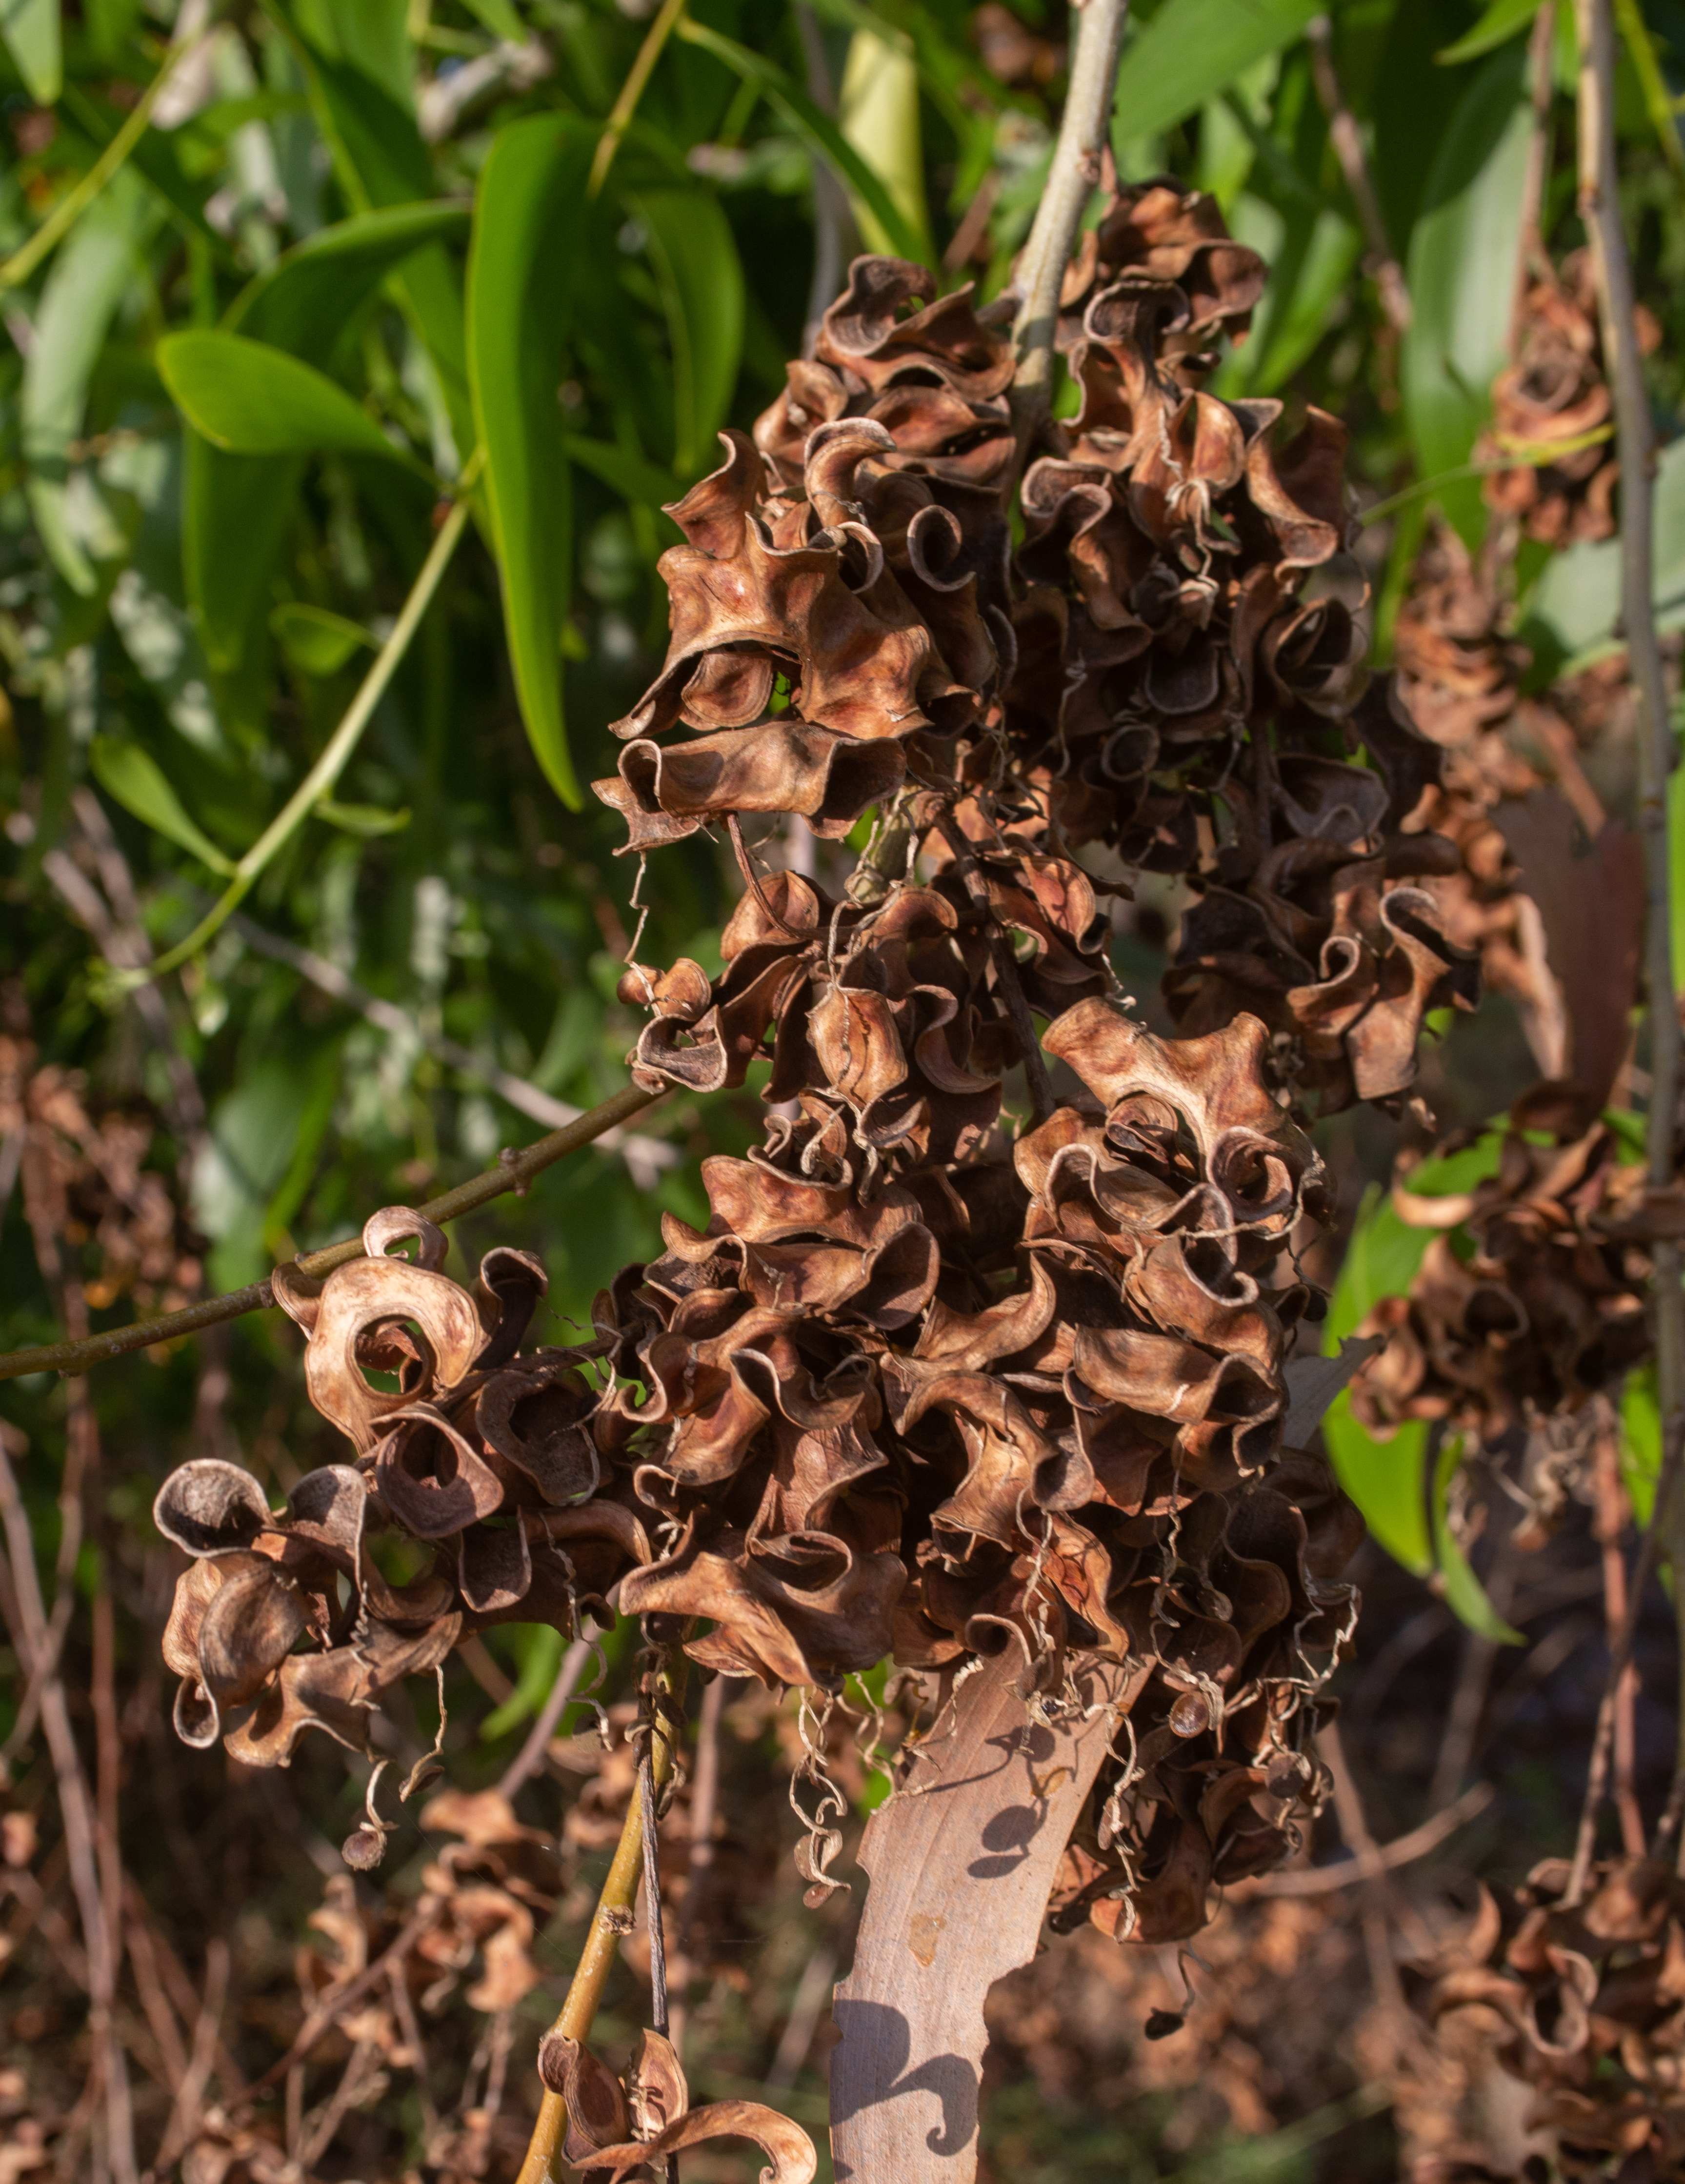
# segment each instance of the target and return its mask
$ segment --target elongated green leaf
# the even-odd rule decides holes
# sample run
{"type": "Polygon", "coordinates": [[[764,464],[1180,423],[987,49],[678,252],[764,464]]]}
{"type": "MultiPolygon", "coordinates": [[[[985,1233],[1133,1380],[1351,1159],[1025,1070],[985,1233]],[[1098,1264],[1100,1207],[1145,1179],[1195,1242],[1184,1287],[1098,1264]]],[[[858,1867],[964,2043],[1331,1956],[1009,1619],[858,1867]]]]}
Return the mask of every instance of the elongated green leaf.
{"type": "Polygon", "coordinates": [[[676,476],[617,446],[574,435],[564,435],[563,446],[570,460],[595,476],[630,502],[658,510],[679,498],[683,489],[676,476]]]}
{"type": "Polygon", "coordinates": [[[1491,0],[1480,20],[1465,35],[1434,56],[1441,64],[1453,65],[1478,58],[1507,42],[1532,23],[1537,14],[1540,0],[1491,0]]]}
{"type": "MultiPolygon", "coordinates": [[[[436,185],[432,163],[411,111],[391,90],[349,60],[335,58],[306,39],[300,42],[320,123],[347,197],[360,213],[412,203],[433,197],[436,185]]],[[[467,385],[462,292],[456,270],[442,247],[436,245],[410,256],[393,276],[406,313],[434,364],[460,451],[465,454],[473,441],[472,415],[467,385]]]]}
{"type": "MultiPolygon", "coordinates": [[[[1518,47],[1495,53],[1471,84],[1433,165],[1425,205],[1412,237],[1408,275],[1414,315],[1400,354],[1400,388],[1420,476],[1434,476],[1466,463],[1491,411],[1491,383],[1505,362],[1517,268],[1525,170],[1533,119],[1524,82],[1523,53],[1518,47]]],[[[1484,534],[1487,512],[1478,477],[1446,484],[1437,496],[1450,520],[1472,548],[1484,534]]]]}
{"type": "Polygon", "coordinates": [[[1252,395],[1274,394],[1299,369],[1329,326],[1332,305],[1353,274],[1362,243],[1357,230],[1336,211],[1311,203],[1292,206],[1280,248],[1272,255],[1270,283],[1260,319],[1247,341],[1225,362],[1225,385],[1252,395]]]}
{"type": "Polygon", "coordinates": [[[114,315],[134,279],[138,243],[156,219],[139,185],[120,175],[108,191],[90,208],[60,251],[47,277],[24,370],[19,408],[31,509],[43,543],[65,581],[79,593],[92,595],[98,581],[69,497],[69,450],[82,430],[89,382],[114,315]]]}
{"type": "Polygon", "coordinates": [[[505,624],[516,686],[529,738],[549,780],[566,803],[577,810],[581,798],[566,738],[560,640],[567,606],[572,539],[571,486],[556,395],[572,301],[575,238],[587,213],[585,186],[598,132],[577,116],[533,116],[501,131],[480,177],[468,272],[468,361],[476,425],[486,460],[486,496],[501,580],[505,624]]]}
{"type": "Polygon", "coordinates": [[[1428,1429],[1422,1420],[1406,1420],[1386,1441],[1373,1438],[1352,1414],[1349,1391],[1342,1390],[1323,1420],[1324,1440],[1342,1487],[1358,1505],[1374,1538],[1400,1564],[1417,1575],[1426,1575],[1434,1564],[1433,1544],[1427,1524],[1426,1484],[1428,1429]]]}
{"type": "Polygon", "coordinates": [[[347,326],[388,273],[419,250],[439,241],[467,236],[471,212],[467,205],[438,199],[392,206],[354,216],[310,236],[240,293],[222,320],[223,330],[269,343],[312,363],[326,365],[347,326]]]}
{"type": "Polygon", "coordinates": [[[0,35],[33,100],[38,106],[49,107],[58,103],[63,86],[62,47],[59,0],[0,0],[0,35]]]}
{"type": "Polygon", "coordinates": [[[401,111],[414,111],[415,53],[409,37],[409,0],[295,0],[296,20],[305,37],[332,61],[351,67],[376,85],[401,111]]]}
{"type": "Polygon", "coordinates": [[[360,646],[377,649],[377,640],[359,624],[331,610],[306,603],[287,602],[274,610],[270,624],[289,661],[300,671],[315,677],[335,674],[360,646]]]}
{"type": "Polygon", "coordinates": [[[409,826],[412,815],[408,807],[393,809],[361,804],[343,804],[330,799],[321,799],[313,808],[315,816],[345,833],[362,838],[381,837],[400,832],[409,826]]]}
{"type": "Polygon", "coordinates": [[[1461,1461],[1462,1447],[1459,1436],[1448,1436],[1441,1447],[1435,1466],[1433,1502],[1434,1543],[1447,1602],[1468,1629],[1497,1644],[1522,1646],[1527,1642],[1524,1635],[1498,1614],[1469,1562],[1448,1519],[1448,1491],[1461,1461]]]}
{"type": "Polygon", "coordinates": [[[713,53],[743,78],[760,85],[768,100],[803,137],[828,160],[840,179],[870,209],[894,253],[917,261],[926,245],[906,217],[882,180],[840,133],[834,122],[799,90],[775,64],[689,17],[680,17],[674,36],[713,53]]]}
{"type": "MultiPolygon", "coordinates": [[[[1552,557],[1528,601],[1528,616],[1545,624],[1565,651],[1575,658],[1614,644],[1621,597],[1620,542],[1614,538],[1579,543],[1552,557]]],[[[1654,507],[1654,598],[1659,627],[1665,632],[1685,627],[1685,438],[1663,448],[1657,465],[1654,507]]]]}
{"type": "Polygon", "coordinates": [[[1653,1514],[1663,1454],[1661,1424],[1654,1364],[1649,1364],[1629,1374],[1622,1389],[1621,1405],[1622,1473],[1635,1521],[1641,1529],[1648,1527],[1653,1514]]]}
{"type": "Polygon", "coordinates": [[[218,686],[219,710],[247,710],[256,700],[253,690],[233,691],[231,681],[245,671],[249,682],[260,661],[268,582],[302,471],[301,458],[227,454],[191,429],[186,435],[186,478],[183,562],[186,588],[208,665],[218,686]]]}
{"type": "MultiPolygon", "coordinates": [[[[843,136],[879,176],[911,228],[925,239],[918,256],[928,262],[933,255],[925,193],[920,124],[918,68],[904,40],[895,42],[860,28],[851,38],[840,97],[839,123],[843,136]]],[[[867,248],[881,251],[888,247],[888,239],[865,207],[856,204],[856,216],[867,248]]]]}
{"type": "Polygon", "coordinates": [[[343,389],[303,360],[265,344],[217,331],[190,331],[167,336],[157,345],[156,358],[161,376],[177,406],[198,433],[225,451],[250,454],[309,454],[331,450],[411,460],[343,389]]]}
{"type": "Polygon", "coordinates": [[[713,464],[717,430],[725,420],[735,387],[741,357],[744,317],[744,276],[732,231],[716,198],[702,189],[644,191],[631,200],[647,231],[649,251],[666,308],[672,347],[675,416],[675,471],[688,482],[713,464]]]}
{"type": "Polygon", "coordinates": [[[1192,114],[1260,58],[1296,41],[1320,7],[1317,0],[1168,0],[1124,47],[1119,71],[1113,114],[1114,142],[1133,141],[1156,135],[1192,114]]]}
{"type": "Polygon", "coordinates": [[[154,760],[138,743],[98,735],[94,740],[89,758],[96,779],[109,797],[145,825],[189,852],[214,872],[225,877],[232,874],[235,866],[200,829],[182,805],[176,791],[154,760]]]}

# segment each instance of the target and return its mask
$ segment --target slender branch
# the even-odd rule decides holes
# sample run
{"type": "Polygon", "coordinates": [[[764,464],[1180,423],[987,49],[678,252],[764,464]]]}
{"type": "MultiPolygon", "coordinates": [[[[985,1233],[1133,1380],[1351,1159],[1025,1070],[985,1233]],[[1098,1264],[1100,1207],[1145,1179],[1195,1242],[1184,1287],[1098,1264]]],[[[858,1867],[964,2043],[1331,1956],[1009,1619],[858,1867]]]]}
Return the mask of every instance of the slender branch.
{"type": "MultiPolygon", "coordinates": [[[[1575,0],[1579,43],[1579,200],[1597,278],[1604,348],[1614,399],[1620,482],[1622,615],[1638,714],[1639,830],[1643,846],[1646,890],[1645,958],[1652,1084],[1647,1128],[1647,1172],[1652,1188],[1666,1188],[1672,1181],[1679,1095],[1679,1031],[1671,954],[1667,780],[1674,758],[1661,655],[1654,614],[1654,432],[1634,324],[1635,300],[1630,259],[1620,211],[1615,113],[1615,44],[1610,0],[1575,0]]],[[[1659,1402],[1665,1451],[1677,1450],[1685,1429],[1685,1293],[1679,1245],[1670,1240],[1652,1246],[1659,1402]]],[[[1676,1475],[1657,1511],[1656,1529],[1674,1571],[1685,1574],[1685,1484],[1676,1475]]],[[[1685,1785],[1685,1704],[1679,1705],[1672,1811],[1685,1785]]],[[[1685,1592],[1676,1589],[1680,1628],[1682,1687],[1685,1687],[1685,1592]]]]}
{"type": "Polygon", "coordinates": [[[1286,1871],[1241,1884],[1234,1893],[1242,1902],[1255,1897],[1307,1897],[1335,1892],[1348,1886],[1368,1881],[1426,1857],[1491,1804],[1495,1793],[1490,1784],[1478,1783],[1409,1832],[1383,1845],[1374,1844],[1339,1864],[1286,1871]]]}
{"type": "Polygon", "coordinates": [[[540,1767],[563,1712],[572,1698],[593,1651],[590,1641],[579,1637],[572,1641],[559,1663],[553,1686],[519,1752],[497,1785],[498,1793],[511,1802],[519,1790],[540,1767]]]}
{"type": "Polygon", "coordinates": [[[1381,208],[1370,176],[1358,124],[1345,100],[1334,59],[1331,22],[1326,14],[1314,17],[1306,29],[1313,75],[1328,124],[1330,136],[1368,246],[1367,270],[1375,282],[1386,315],[1398,335],[1409,331],[1412,307],[1403,271],[1392,249],[1381,208]]]}
{"type": "Polygon", "coordinates": [[[683,12],[686,0],[665,0],[651,25],[611,109],[594,154],[588,183],[588,197],[598,196],[657,59],[683,12]]]}
{"type": "MultiPolygon", "coordinates": [[[[0,1381],[47,1371],[77,1373],[115,1357],[172,1340],[273,1305],[272,1284],[267,1280],[162,1317],[63,1343],[44,1346],[0,1356],[0,1381]]],[[[534,1177],[572,1151],[601,1137],[664,1095],[632,1084],[566,1128],[554,1132],[519,1153],[507,1153],[494,1167],[416,1209],[437,1224],[443,1224],[510,1192],[522,1193],[534,1177]]],[[[356,1238],[305,1256],[295,1262],[306,1277],[317,1279],[364,1253],[361,1240],[356,1238]]]]}
{"type": "MultiPolygon", "coordinates": [[[[555,1129],[568,1127],[580,1119],[584,1111],[556,1099],[538,1086],[491,1064],[442,1034],[431,1031],[396,1005],[371,993],[326,959],[235,914],[229,920],[232,929],[255,951],[288,966],[320,989],[358,1011],[370,1023],[395,1038],[413,1039],[427,1052],[464,1074],[478,1080],[520,1112],[555,1129]]],[[[636,1180],[646,1188],[660,1170],[674,1163],[679,1155],[663,1140],[623,1133],[614,1142],[636,1180]]]]}
{"type": "MultiPolygon", "coordinates": [[[[630,1930],[630,1915],[644,1872],[643,1800],[635,1778],[625,1822],[566,2001],[551,2029],[564,2037],[583,2043],[589,2033],[622,1935],[630,1930]]],[[[566,2123],[566,2106],[560,2096],[546,2089],[516,2184],[561,2184],[557,2162],[566,2123]]],[[[671,1780],[676,1757],[676,1740],[661,1732],[660,1716],[651,1741],[650,1775],[656,1793],[671,1780]]],[[[658,1686],[682,1699],[689,1665],[681,1653],[660,1671],[658,1686]]],[[[661,1917],[659,1903],[650,1907],[652,1922],[661,1917]]]]}
{"type": "Polygon", "coordinates": [[[154,108],[178,67],[199,48],[219,26],[215,20],[207,24],[180,49],[170,51],[141,98],[88,171],[66,194],[36,232],[10,257],[0,264],[0,294],[28,279],[123,165],[149,124],[154,108]]]}
{"type": "Polygon", "coordinates": [[[449,563],[469,517],[471,490],[484,463],[483,448],[476,448],[457,482],[457,496],[388,636],[328,744],[276,817],[237,863],[228,889],[189,935],[143,972],[123,974],[125,985],[165,975],[195,956],[222,926],[280,850],[336,783],[405,655],[449,563]]]}
{"type": "Polygon", "coordinates": [[[1087,0],[1077,13],[1077,30],[1068,87],[1052,166],[1018,270],[1019,307],[1013,333],[1017,362],[1012,400],[1021,453],[1027,449],[1050,415],[1053,386],[1053,350],[1062,284],[1091,194],[1102,181],[1101,156],[1107,142],[1128,0],[1087,0]]]}

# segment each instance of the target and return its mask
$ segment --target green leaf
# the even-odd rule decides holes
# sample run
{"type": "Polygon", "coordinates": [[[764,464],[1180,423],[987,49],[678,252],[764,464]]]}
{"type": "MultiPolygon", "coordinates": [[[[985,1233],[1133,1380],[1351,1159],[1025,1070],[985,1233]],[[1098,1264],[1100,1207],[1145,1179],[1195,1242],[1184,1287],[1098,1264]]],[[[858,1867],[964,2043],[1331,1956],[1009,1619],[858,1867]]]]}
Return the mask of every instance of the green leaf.
{"type": "Polygon", "coordinates": [[[82,431],[91,379],[117,309],[135,283],[141,242],[156,219],[142,187],[121,174],[83,215],[48,271],[34,322],[34,338],[24,365],[19,402],[19,419],[31,509],[44,547],[67,583],[81,595],[92,596],[98,580],[69,496],[70,449],[82,431]]]}
{"type": "Polygon", "coordinates": [[[1299,370],[1329,327],[1333,303],[1351,281],[1362,245],[1358,231],[1338,213],[1313,203],[1291,208],[1279,249],[1271,254],[1271,276],[1260,319],[1247,342],[1225,360],[1224,383],[1253,396],[1274,394],[1299,370]]]}
{"type": "MultiPolygon", "coordinates": [[[[1522,49],[1510,47],[1494,54],[1472,81],[1433,164],[1425,204],[1411,237],[1408,275],[1414,316],[1401,348],[1400,379],[1406,421],[1420,476],[1436,476],[1466,463],[1491,413],[1491,383],[1507,359],[1527,153],[1533,123],[1525,86],[1522,49]]],[[[1437,497],[1447,515],[1472,549],[1484,535],[1487,514],[1478,477],[1442,486],[1437,497]]]]}
{"type": "Polygon", "coordinates": [[[346,804],[323,798],[312,807],[315,816],[343,832],[362,838],[380,837],[400,832],[410,824],[412,815],[408,807],[392,810],[370,805],[346,804]]]}
{"type": "Polygon", "coordinates": [[[862,199],[879,223],[894,254],[918,261],[927,245],[907,220],[879,176],[843,136],[834,121],[804,95],[776,64],[692,18],[682,15],[675,27],[674,37],[711,53],[746,81],[759,83],[767,100],[802,136],[827,159],[847,187],[862,199]]]}
{"type": "Polygon", "coordinates": [[[1661,1424],[1654,1363],[1631,1373],[1623,1385],[1620,1409],[1621,1429],[1621,1468],[1635,1521],[1641,1530],[1649,1527],[1653,1514],[1663,1454],[1661,1424]]]}
{"type": "MultiPolygon", "coordinates": [[[[436,181],[430,157],[410,108],[371,74],[305,39],[299,42],[311,81],[314,103],[342,186],[357,213],[414,203],[435,195],[436,181]]],[[[393,276],[407,316],[433,361],[460,451],[466,454],[473,439],[472,412],[467,387],[462,292],[455,268],[440,245],[411,255],[393,276]]]]}
{"type": "Polygon", "coordinates": [[[1435,59],[1442,65],[1455,65],[1477,58],[1504,44],[1532,23],[1537,14],[1540,0],[1490,0],[1484,15],[1465,36],[1436,53],[1435,59]]]}
{"type": "Polygon", "coordinates": [[[517,694],[530,741],[549,780],[569,808],[580,808],[580,793],[566,743],[560,639],[567,610],[572,549],[571,483],[556,393],[572,304],[575,241],[587,214],[585,184],[599,132],[577,116],[538,115],[511,124],[499,133],[480,177],[468,270],[468,361],[476,425],[486,458],[485,493],[501,581],[506,632],[517,694]]]}
{"type": "Polygon", "coordinates": [[[271,627],[289,662],[300,671],[315,677],[326,677],[337,672],[360,647],[378,649],[377,640],[360,624],[328,610],[306,603],[287,602],[275,608],[270,618],[271,627]]]}
{"type": "Polygon", "coordinates": [[[272,566],[289,519],[303,467],[301,458],[227,454],[192,430],[187,433],[182,565],[187,592],[207,662],[219,684],[219,710],[228,710],[230,680],[244,673],[249,681],[261,664],[263,616],[272,566]]]}
{"type": "MultiPolygon", "coordinates": [[[[865,28],[856,30],[850,44],[840,96],[839,125],[844,136],[879,176],[910,228],[924,238],[918,256],[924,262],[935,262],[925,194],[919,108],[919,70],[904,38],[897,42],[865,28]]],[[[856,203],[856,215],[865,249],[881,252],[888,248],[888,237],[866,208],[856,203]]]]}
{"type": "Polygon", "coordinates": [[[570,460],[594,476],[629,502],[658,510],[678,499],[684,490],[675,476],[619,447],[577,436],[563,435],[563,446],[570,460]]]}
{"type": "Polygon", "coordinates": [[[388,274],[420,250],[438,242],[467,235],[471,212],[466,204],[439,199],[390,206],[354,216],[307,237],[240,293],[222,320],[222,329],[261,341],[312,363],[326,365],[349,323],[388,274]]]}
{"type": "MultiPolygon", "coordinates": [[[[1527,604],[1528,617],[1544,623],[1573,662],[1614,647],[1621,598],[1621,549],[1618,538],[1578,543],[1551,557],[1527,604]]],[[[1659,628],[1665,633],[1685,627],[1685,439],[1678,439],[1660,452],[1656,469],[1654,509],[1654,598],[1659,628]]]]}
{"type": "Polygon", "coordinates": [[[58,102],[63,88],[62,50],[59,0],[0,0],[0,35],[34,103],[40,107],[51,107],[58,102]]]}
{"type": "Polygon", "coordinates": [[[527,33],[511,0],[465,0],[470,10],[494,36],[504,42],[519,46],[526,42],[527,33]]]}
{"type": "Polygon", "coordinates": [[[395,445],[349,394],[314,367],[276,348],[223,332],[195,330],[168,335],[159,343],[155,354],[160,374],[174,401],[193,427],[214,445],[228,452],[253,454],[307,454],[332,451],[382,456],[415,467],[415,459],[395,445]]]}
{"type": "Polygon", "coordinates": [[[216,848],[185,810],[175,789],[155,761],[138,743],[100,735],[94,738],[89,758],[96,780],[108,795],[143,824],[187,850],[218,875],[232,876],[236,864],[216,848]]]}
{"type": "Polygon", "coordinates": [[[1450,1435],[1442,1442],[1435,1467],[1433,1503],[1434,1542],[1447,1602],[1470,1630],[1498,1645],[1526,1646],[1525,1635],[1499,1616],[1471,1567],[1449,1523],[1448,1508],[1449,1489],[1462,1459],[1461,1437],[1450,1435]]]}
{"type": "Polygon", "coordinates": [[[1168,0],[1125,46],[1117,80],[1113,125],[1113,142],[1133,142],[1157,135],[1191,114],[1261,58],[1294,42],[1319,10],[1320,0],[1168,0]]]}
{"type": "Polygon", "coordinates": [[[506,1735],[539,1708],[555,1684],[563,1651],[563,1635],[551,1625],[538,1624],[510,1634],[519,1647],[520,1672],[511,1695],[483,1721],[479,1733],[482,1742],[491,1742],[506,1735]]]}
{"type": "Polygon", "coordinates": [[[628,199],[647,230],[649,250],[668,322],[672,361],[675,417],[674,469],[686,481],[714,466],[717,432],[728,415],[741,360],[744,316],[744,279],[734,238],[716,198],[695,187],[688,191],[650,190],[628,199]]]}
{"type": "Polygon", "coordinates": [[[1359,1507],[1372,1535],[1388,1553],[1413,1574],[1425,1576],[1433,1566],[1434,1557],[1425,1507],[1428,1428],[1423,1420],[1405,1420],[1385,1442],[1371,1437],[1352,1412],[1349,1391],[1342,1390],[1324,1417],[1324,1440],[1342,1487],[1359,1507]]]}

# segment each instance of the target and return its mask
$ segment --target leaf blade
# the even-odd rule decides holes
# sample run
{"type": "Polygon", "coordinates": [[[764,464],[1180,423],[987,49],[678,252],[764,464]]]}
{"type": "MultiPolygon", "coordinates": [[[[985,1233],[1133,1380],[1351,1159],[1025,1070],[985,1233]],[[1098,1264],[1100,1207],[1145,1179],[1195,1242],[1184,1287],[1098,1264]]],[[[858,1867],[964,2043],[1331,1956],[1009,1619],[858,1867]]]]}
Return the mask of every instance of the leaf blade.
{"type": "Polygon", "coordinates": [[[1169,0],[1124,47],[1113,97],[1113,142],[1156,136],[1196,111],[1257,61],[1294,42],[1319,9],[1319,0],[1258,0],[1254,5],[1239,8],[1230,0],[1169,0]]]}
{"type": "Polygon", "coordinates": [[[412,465],[414,460],[393,444],[350,395],[313,366],[279,348],[221,331],[192,330],[165,336],[158,344],[155,358],[165,384],[184,417],[211,444],[230,453],[261,455],[339,452],[374,455],[412,465]]]}
{"type": "Polygon", "coordinates": [[[555,262],[554,243],[583,214],[595,131],[574,116],[537,115],[511,125],[499,134],[481,176],[468,261],[466,363],[476,426],[485,455],[485,497],[502,587],[505,627],[516,691],[529,740],[551,786],[571,809],[581,808],[580,791],[566,741],[560,638],[568,591],[572,543],[571,480],[555,392],[572,305],[572,253],[555,262]]]}
{"type": "Polygon", "coordinates": [[[187,851],[220,877],[232,876],[236,863],[221,852],[192,818],[162,770],[138,743],[102,735],[94,738],[89,760],[98,783],[111,799],[144,825],[187,851]]]}

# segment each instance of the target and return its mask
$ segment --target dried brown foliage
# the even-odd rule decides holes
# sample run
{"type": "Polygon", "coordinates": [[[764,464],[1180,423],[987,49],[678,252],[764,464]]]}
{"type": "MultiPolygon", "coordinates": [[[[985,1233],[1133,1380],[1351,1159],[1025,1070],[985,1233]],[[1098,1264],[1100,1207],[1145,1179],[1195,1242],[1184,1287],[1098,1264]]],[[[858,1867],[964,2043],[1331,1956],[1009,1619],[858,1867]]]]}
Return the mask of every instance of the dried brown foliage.
{"type": "Polygon", "coordinates": [[[1582,1900],[1567,1902],[1567,1862],[1550,1859],[1536,1868],[1507,1907],[1482,1888],[1480,1909],[1467,1932],[1436,1962],[1426,2008],[1444,2039],[1465,2028],[1534,2094],[1528,2123],[1548,2143],[1554,2173],[1567,2178],[1624,2176],[1677,2176],[1685,2158],[1685,2103],[1681,2098],[1682,2054],[1685,2054],[1685,1888],[1667,1864],[1636,1857],[1611,1860],[1598,1869],[1582,1900]]]}

